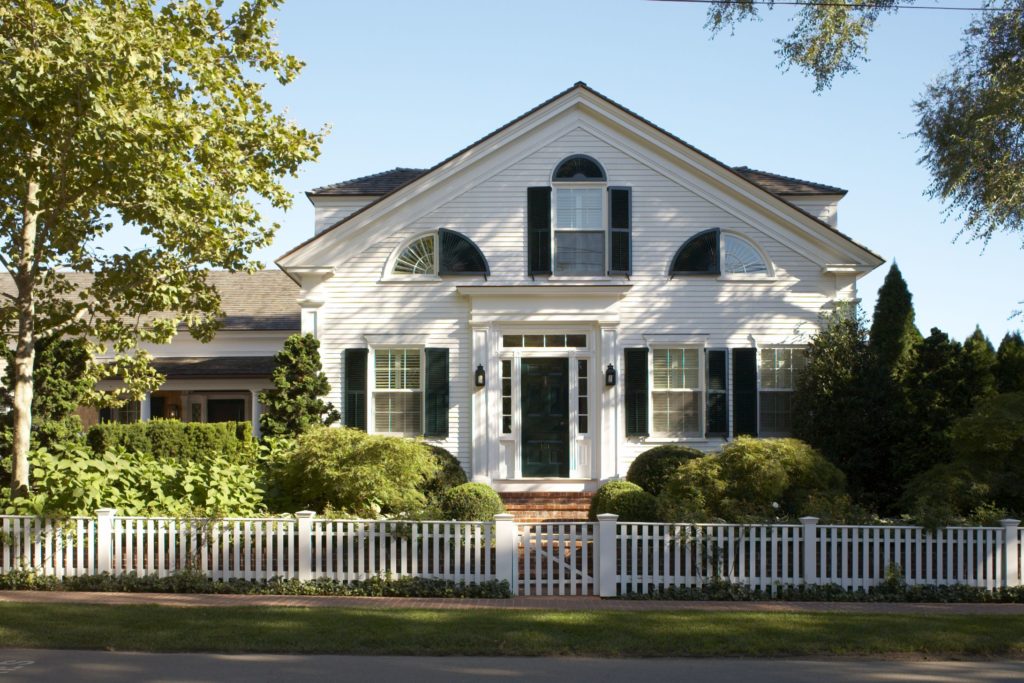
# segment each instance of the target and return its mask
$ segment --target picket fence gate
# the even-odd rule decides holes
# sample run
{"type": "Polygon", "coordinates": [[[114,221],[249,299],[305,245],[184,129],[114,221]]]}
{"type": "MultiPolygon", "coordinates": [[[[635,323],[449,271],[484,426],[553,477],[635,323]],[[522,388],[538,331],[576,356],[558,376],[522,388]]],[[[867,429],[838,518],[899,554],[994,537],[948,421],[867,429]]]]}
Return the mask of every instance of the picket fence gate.
{"type": "Polygon", "coordinates": [[[788,586],[834,584],[848,590],[867,589],[884,581],[890,572],[898,572],[909,585],[968,585],[990,590],[1022,585],[1022,530],[1017,519],[1002,520],[999,527],[947,527],[932,531],[912,526],[820,525],[815,517],[803,517],[798,524],[665,524],[618,522],[616,515],[600,515],[597,522],[516,523],[510,515],[497,515],[490,521],[319,520],[311,511],[278,518],[191,519],[120,517],[111,510],[98,510],[95,516],[58,521],[25,516],[0,516],[0,574],[22,569],[57,578],[106,573],[166,576],[184,569],[199,572],[215,580],[330,579],[348,583],[379,576],[436,578],[471,583],[504,579],[518,596],[651,594],[673,588],[702,586],[711,581],[726,581],[769,592],[788,586]]]}

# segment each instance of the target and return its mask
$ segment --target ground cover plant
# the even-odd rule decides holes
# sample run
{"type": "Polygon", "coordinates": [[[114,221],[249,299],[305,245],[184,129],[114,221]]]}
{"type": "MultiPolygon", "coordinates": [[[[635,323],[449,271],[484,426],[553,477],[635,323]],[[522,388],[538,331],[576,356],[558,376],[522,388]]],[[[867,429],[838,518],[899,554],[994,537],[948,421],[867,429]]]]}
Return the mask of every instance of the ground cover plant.
{"type": "Polygon", "coordinates": [[[937,656],[1019,656],[1024,653],[1024,615],[942,615],[664,611],[655,612],[566,611],[479,609],[465,610],[232,607],[202,608],[0,603],[0,647],[99,649],[163,652],[195,652],[328,653],[370,655],[587,656],[592,657],[890,655],[937,656]]]}

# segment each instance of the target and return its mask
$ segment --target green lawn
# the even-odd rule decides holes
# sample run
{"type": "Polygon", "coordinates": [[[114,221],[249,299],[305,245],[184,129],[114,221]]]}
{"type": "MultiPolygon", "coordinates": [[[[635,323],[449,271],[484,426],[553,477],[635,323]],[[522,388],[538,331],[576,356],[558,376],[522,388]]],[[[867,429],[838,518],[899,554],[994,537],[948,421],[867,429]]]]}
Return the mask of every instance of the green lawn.
{"type": "Polygon", "coordinates": [[[147,651],[281,652],[424,655],[541,655],[632,656],[742,655],[753,656],[885,654],[1024,656],[1024,616],[939,616],[805,613],[714,613],[690,611],[651,613],[514,611],[510,610],[378,610],[315,608],[183,608],[148,606],[45,605],[12,603],[0,605],[0,647],[105,649],[147,651]]]}

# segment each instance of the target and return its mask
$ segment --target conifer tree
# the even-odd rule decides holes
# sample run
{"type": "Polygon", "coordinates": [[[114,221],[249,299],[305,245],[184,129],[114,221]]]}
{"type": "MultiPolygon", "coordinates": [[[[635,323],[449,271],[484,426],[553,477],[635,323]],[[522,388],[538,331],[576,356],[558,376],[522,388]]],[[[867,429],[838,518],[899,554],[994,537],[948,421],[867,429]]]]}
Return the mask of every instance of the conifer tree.
{"type": "Polygon", "coordinates": [[[915,324],[915,317],[911,293],[897,265],[893,263],[879,291],[869,336],[869,346],[875,366],[881,373],[899,380],[911,365],[915,347],[922,341],[922,337],[915,324]]]}
{"type": "Polygon", "coordinates": [[[1020,332],[1006,333],[997,351],[997,359],[995,371],[997,392],[1002,393],[1024,391],[1024,341],[1020,332]]]}
{"type": "Polygon", "coordinates": [[[332,424],[340,420],[340,414],[331,403],[326,402],[321,398],[330,392],[330,384],[322,370],[318,339],[312,334],[293,334],[286,340],[283,349],[275,355],[276,367],[272,376],[275,388],[260,394],[259,399],[265,409],[260,418],[261,431],[264,436],[296,436],[312,426],[332,424]]]}

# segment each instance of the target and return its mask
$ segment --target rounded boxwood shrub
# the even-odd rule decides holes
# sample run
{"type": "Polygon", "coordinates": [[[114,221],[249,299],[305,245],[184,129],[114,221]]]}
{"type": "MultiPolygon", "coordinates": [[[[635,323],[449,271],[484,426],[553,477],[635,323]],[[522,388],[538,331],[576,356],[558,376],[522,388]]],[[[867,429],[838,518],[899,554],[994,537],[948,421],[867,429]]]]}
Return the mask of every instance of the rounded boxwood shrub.
{"type": "Polygon", "coordinates": [[[490,487],[482,483],[465,483],[452,488],[443,494],[440,505],[441,511],[446,519],[470,521],[474,520],[487,521],[492,519],[494,515],[505,512],[505,508],[498,494],[490,487]]]}
{"type": "Polygon", "coordinates": [[[591,500],[588,518],[596,521],[597,515],[610,513],[619,515],[619,521],[632,522],[652,522],[657,521],[657,499],[651,494],[632,482],[624,481],[611,481],[601,486],[591,500]]]}
{"type": "Polygon", "coordinates": [[[430,502],[439,502],[441,498],[448,490],[467,483],[467,477],[459,461],[448,451],[440,446],[425,444],[429,448],[439,467],[437,473],[432,477],[426,480],[420,489],[430,502]]]}
{"type": "Polygon", "coordinates": [[[648,450],[640,454],[630,466],[625,479],[639,486],[652,495],[656,496],[660,494],[666,480],[679,466],[688,461],[703,456],[702,452],[692,448],[674,444],[666,444],[648,450]]]}

